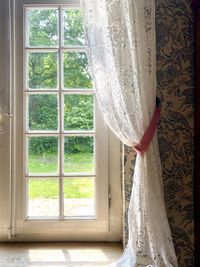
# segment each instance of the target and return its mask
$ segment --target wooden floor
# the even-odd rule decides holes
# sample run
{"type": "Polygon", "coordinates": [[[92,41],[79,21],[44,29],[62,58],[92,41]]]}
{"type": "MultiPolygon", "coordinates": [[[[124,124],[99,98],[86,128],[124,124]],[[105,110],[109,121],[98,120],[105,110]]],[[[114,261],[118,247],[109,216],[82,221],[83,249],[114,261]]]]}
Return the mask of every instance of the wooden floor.
{"type": "Polygon", "coordinates": [[[119,257],[122,253],[122,249],[121,244],[117,243],[0,243],[0,267],[61,267],[65,266],[70,267],[101,267],[108,266],[119,257]]]}

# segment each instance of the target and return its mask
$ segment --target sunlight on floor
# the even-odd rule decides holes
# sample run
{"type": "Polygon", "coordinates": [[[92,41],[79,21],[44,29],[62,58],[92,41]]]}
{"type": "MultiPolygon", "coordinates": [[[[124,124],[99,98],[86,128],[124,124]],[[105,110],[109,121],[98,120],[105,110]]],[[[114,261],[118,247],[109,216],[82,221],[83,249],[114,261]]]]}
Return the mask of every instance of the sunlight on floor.
{"type": "Polygon", "coordinates": [[[72,262],[81,262],[85,261],[90,262],[94,262],[107,261],[109,260],[107,256],[105,254],[101,249],[88,249],[78,250],[74,249],[72,250],[68,250],[69,255],[72,262]]]}
{"type": "Polygon", "coordinates": [[[84,261],[91,262],[108,261],[108,257],[105,254],[101,249],[86,249],[82,248],[84,249],[76,249],[56,250],[44,250],[46,249],[40,250],[28,250],[29,256],[29,261],[32,262],[36,262],[40,261],[45,262],[52,262],[50,261],[57,262],[65,262],[66,260],[72,262],[86,262],[84,261]]]}
{"type": "Polygon", "coordinates": [[[64,266],[71,267],[103,267],[108,266],[120,256],[122,252],[121,244],[117,243],[15,243],[11,244],[1,243],[0,246],[0,267],[60,267],[64,266]]]}
{"type": "Polygon", "coordinates": [[[57,262],[65,262],[65,258],[64,254],[62,250],[45,250],[47,249],[39,250],[41,249],[37,250],[36,249],[34,250],[28,250],[29,258],[29,262],[52,262],[50,261],[57,262]]]}

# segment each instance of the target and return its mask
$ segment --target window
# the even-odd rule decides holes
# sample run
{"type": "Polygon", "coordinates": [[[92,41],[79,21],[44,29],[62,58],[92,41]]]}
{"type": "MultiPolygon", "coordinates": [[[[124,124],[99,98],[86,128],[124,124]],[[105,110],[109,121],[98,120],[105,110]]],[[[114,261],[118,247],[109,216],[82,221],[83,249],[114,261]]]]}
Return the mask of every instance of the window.
{"type": "Polygon", "coordinates": [[[96,151],[95,106],[93,86],[89,73],[87,58],[85,50],[85,43],[82,25],[81,10],[77,7],[56,6],[52,7],[25,7],[25,42],[24,46],[25,62],[25,80],[24,84],[26,109],[25,117],[26,125],[25,137],[26,141],[26,159],[25,163],[26,175],[26,218],[57,218],[64,219],[68,217],[96,217],[96,211],[95,203],[96,197],[96,151]]]}
{"type": "Polygon", "coordinates": [[[14,92],[13,99],[14,103],[12,137],[13,160],[12,171],[12,182],[8,179],[6,167],[9,165],[3,153],[9,147],[6,137],[0,140],[3,149],[0,150],[0,157],[3,161],[2,170],[5,174],[0,193],[8,201],[0,202],[1,217],[0,226],[0,240],[6,240],[12,233],[15,241],[117,241],[121,239],[121,195],[120,172],[120,147],[119,142],[108,129],[103,120],[94,97],[93,85],[89,73],[81,21],[81,14],[78,0],[16,0],[15,13],[13,9],[13,30],[12,57],[14,92]]]}

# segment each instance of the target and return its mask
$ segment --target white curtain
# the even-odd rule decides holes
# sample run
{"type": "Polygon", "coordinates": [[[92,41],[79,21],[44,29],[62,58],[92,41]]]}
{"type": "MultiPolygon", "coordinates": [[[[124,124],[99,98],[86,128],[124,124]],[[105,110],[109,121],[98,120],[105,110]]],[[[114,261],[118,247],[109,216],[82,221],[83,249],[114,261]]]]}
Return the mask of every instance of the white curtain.
{"type": "MultiPolygon", "coordinates": [[[[152,118],[155,106],[156,94],[156,67],[155,44],[155,0],[82,0],[83,19],[86,36],[86,43],[89,62],[93,78],[97,99],[105,120],[110,127],[123,143],[129,146],[133,146],[139,143],[152,118]]],[[[124,253],[118,262],[114,263],[113,266],[122,267],[167,267],[178,266],[165,209],[162,180],[161,168],[156,135],[151,144],[143,155],[137,155],[136,163],[133,180],[133,185],[129,211],[129,241],[124,253]]]]}

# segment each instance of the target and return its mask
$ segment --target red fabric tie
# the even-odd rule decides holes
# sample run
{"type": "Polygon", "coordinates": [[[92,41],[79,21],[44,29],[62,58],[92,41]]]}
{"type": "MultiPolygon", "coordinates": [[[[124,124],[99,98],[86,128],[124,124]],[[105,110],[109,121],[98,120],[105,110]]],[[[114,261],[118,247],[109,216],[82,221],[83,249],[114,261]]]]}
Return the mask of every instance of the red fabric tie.
{"type": "Polygon", "coordinates": [[[147,149],[151,142],[153,138],[159,121],[161,109],[160,107],[156,107],[152,118],[150,123],[143,136],[140,142],[135,146],[133,146],[134,150],[138,153],[142,155],[147,149]]]}

